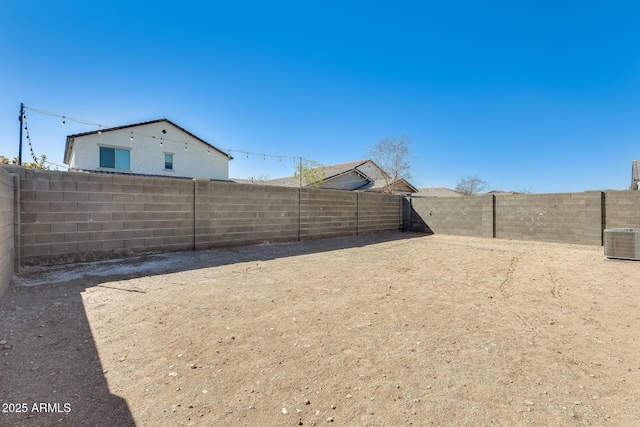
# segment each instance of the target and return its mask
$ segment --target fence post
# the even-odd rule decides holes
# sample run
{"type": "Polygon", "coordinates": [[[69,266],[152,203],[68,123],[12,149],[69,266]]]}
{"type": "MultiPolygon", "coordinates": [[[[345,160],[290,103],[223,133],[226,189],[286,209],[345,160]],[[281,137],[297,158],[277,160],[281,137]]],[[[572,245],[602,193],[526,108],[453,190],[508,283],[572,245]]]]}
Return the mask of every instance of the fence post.
{"type": "Polygon", "coordinates": [[[496,195],[492,194],[484,196],[479,196],[484,198],[482,205],[482,237],[495,238],[495,196],[496,195]]]}
{"type": "Polygon", "coordinates": [[[582,237],[582,243],[592,245],[603,246],[603,236],[604,212],[605,206],[603,202],[604,194],[602,191],[587,191],[584,193],[585,199],[585,206],[584,233],[582,237]]]}
{"type": "Polygon", "coordinates": [[[356,235],[359,235],[360,211],[359,207],[360,197],[360,192],[358,191],[356,191],[356,235]]]}
{"type": "Polygon", "coordinates": [[[197,249],[197,223],[196,225],[197,217],[197,185],[196,178],[192,178],[193,186],[193,250],[196,251],[197,249]]]}
{"type": "Polygon", "coordinates": [[[12,174],[13,181],[14,217],[14,272],[19,274],[21,265],[21,211],[20,207],[21,203],[20,176],[16,174],[12,174]]]}

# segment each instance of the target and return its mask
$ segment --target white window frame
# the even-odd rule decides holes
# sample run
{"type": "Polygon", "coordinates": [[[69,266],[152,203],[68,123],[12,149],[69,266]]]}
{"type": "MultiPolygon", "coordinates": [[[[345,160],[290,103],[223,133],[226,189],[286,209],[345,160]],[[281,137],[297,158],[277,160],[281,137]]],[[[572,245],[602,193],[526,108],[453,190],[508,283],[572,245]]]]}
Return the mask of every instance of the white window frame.
{"type": "Polygon", "coordinates": [[[163,171],[171,172],[175,172],[175,154],[172,152],[163,152],[163,162],[165,166],[164,165],[163,171]],[[166,166],[166,155],[170,155],[171,157],[172,168],[171,169],[167,169],[166,166]]]}
{"type": "Polygon", "coordinates": [[[131,171],[131,155],[132,147],[117,146],[113,145],[103,144],[98,144],[99,149],[98,150],[98,170],[113,171],[131,171]],[[105,148],[114,149],[114,166],[113,168],[100,166],[100,148],[105,148]],[[120,169],[115,166],[117,163],[117,150],[129,151],[129,169],[120,169]]]}

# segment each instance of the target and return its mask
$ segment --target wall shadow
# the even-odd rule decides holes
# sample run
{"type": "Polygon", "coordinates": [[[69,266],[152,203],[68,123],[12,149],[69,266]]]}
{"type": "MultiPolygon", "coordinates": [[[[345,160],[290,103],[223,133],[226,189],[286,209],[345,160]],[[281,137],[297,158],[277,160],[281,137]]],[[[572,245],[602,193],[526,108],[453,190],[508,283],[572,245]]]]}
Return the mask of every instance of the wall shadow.
{"type": "Polygon", "coordinates": [[[0,412],[0,426],[136,426],[126,401],[110,392],[87,319],[81,297],[84,285],[76,283],[60,285],[30,287],[10,286],[0,303],[0,399],[1,409],[8,412],[0,412]]]}
{"type": "Polygon", "coordinates": [[[92,286],[103,286],[129,292],[145,292],[141,290],[118,288],[114,281],[249,262],[262,261],[361,247],[383,243],[423,237],[424,233],[394,232],[341,237],[295,242],[150,255],[127,259],[100,261],[88,263],[25,268],[21,274],[14,277],[14,282],[0,303],[0,342],[5,341],[0,347],[0,403],[27,403],[27,413],[0,413],[0,425],[95,426],[135,426],[134,418],[126,401],[109,390],[82,300],[82,292],[92,286]],[[36,412],[32,410],[35,403],[39,409],[41,403],[50,404],[47,409],[55,412],[36,412]]]}
{"type": "Polygon", "coordinates": [[[15,279],[18,284],[28,286],[63,284],[80,280],[85,288],[109,282],[208,268],[245,262],[266,261],[289,257],[346,249],[357,248],[379,243],[423,237],[425,233],[413,232],[384,232],[355,236],[347,236],[310,240],[299,242],[276,243],[181,252],[154,254],[122,259],[116,259],[83,263],[49,266],[38,266],[25,268],[15,279]]]}
{"type": "MultiPolygon", "coordinates": [[[[427,199],[423,198],[405,197],[403,200],[403,231],[420,232],[418,233],[434,234],[434,232],[424,219],[422,215],[414,208],[414,199],[424,202],[427,199]]],[[[429,215],[432,216],[432,213],[429,209],[429,215]]]]}

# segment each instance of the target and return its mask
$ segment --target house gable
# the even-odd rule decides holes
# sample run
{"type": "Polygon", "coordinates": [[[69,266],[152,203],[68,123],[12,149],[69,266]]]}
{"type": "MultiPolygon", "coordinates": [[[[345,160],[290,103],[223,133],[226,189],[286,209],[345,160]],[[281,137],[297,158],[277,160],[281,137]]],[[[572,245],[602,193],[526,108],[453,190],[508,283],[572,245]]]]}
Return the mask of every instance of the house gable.
{"type": "Polygon", "coordinates": [[[215,179],[228,179],[228,162],[232,157],[165,118],[147,122],[73,135],[68,136],[65,151],[65,163],[69,165],[70,170],[99,171],[110,171],[176,177],[189,177],[215,179]],[[118,153],[129,153],[128,169],[123,169],[121,163],[115,167],[105,167],[105,163],[100,164],[101,152],[111,155],[111,151],[118,153]]]}
{"type": "Polygon", "coordinates": [[[354,190],[359,189],[369,184],[372,181],[356,170],[352,170],[324,179],[320,184],[321,188],[331,189],[354,190]]]}
{"type": "MultiPolygon", "coordinates": [[[[360,160],[362,161],[352,162],[322,167],[325,177],[321,182],[317,184],[320,188],[371,191],[382,192],[386,189],[385,173],[377,164],[370,160],[360,160]]],[[[295,187],[299,185],[299,178],[288,177],[266,181],[266,184],[271,185],[295,187]]],[[[394,186],[397,193],[412,193],[418,190],[404,179],[400,177],[396,182],[394,186]]]]}

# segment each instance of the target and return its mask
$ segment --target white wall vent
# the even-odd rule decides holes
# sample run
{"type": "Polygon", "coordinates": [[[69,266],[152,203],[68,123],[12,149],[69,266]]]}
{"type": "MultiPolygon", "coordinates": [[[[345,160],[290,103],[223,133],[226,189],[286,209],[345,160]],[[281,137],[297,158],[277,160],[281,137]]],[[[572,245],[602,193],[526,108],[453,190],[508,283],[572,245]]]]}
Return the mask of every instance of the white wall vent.
{"type": "Polygon", "coordinates": [[[636,228],[614,228],[604,230],[604,250],[606,258],[613,258],[635,260],[640,260],[640,229],[636,228]]]}

